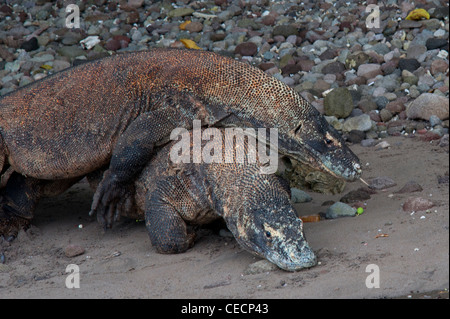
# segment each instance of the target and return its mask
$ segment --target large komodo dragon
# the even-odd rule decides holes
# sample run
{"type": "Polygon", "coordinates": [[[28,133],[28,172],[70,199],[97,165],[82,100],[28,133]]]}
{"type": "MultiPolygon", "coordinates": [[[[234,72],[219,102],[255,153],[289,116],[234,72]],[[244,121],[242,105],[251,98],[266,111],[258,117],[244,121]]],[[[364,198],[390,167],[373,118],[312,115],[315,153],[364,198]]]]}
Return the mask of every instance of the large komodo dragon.
{"type": "MultiPolygon", "coordinates": [[[[121,212],[131,218],[144,219],[152,243],[160,253],[178,253],[186,251],[193,244],[195,236],[189,226],[205,224],[222,217],[239,244],[245,249],[268,260],[283,269],[291,271],[314,266],[317,261],[303,234],[303,225],[290,202],[290,192],[286,182],[276,175],[260,173],[261,163],[257,158],[253,161],[249,160],[248,144],[246,139],[240,144],[238,138],[234,144],[232,139],[227,139],[225,131],[234,129],[223,129],[209,128],[220,133],[215,135],[214,142],[220,143],[220,147],[215,148],[214,152],[231,154],[232,160],[227,163],[174,163],[172,154],[180,151],[176,144],[184,141],[172,143],[162,148],[135,180],[135,208],[127,212],[121,212]],[[243,154],[242,161],[236,159],[236,145],[240,145],[243,154]]],[[[32,178],[27,178],[27,201],[22,201],[19,209],[33,209],[41,197],[57,195],[69,187],[71,183],[65,183],[58,181],[39,181],[32,178]]],[[[96,177],[102,174],[93,173],[90,181],[94,188],[97,184],[96,177]]],[[[187,150],[193,153],[193,145],[188,143],[187,150]]],[[[202,141],[202,148],[212,142],[202,141]]],[[[5,196],[6,203],[10,200],[5,196]]]]}
{"type": "MultiPolygon", "coordinates": [[[[292,89],[255,67],[209,52],[198,50],[157,49],[148,51],[120,54],[80,65],[49,76],[0,98],[0,171],[7,189],[23,189],[24,178],[6,179],[11,170],[38,179],[71,181],[105,166],[109,165],[94,196],[91,211],[105,227],[111,227],[120,212],[132,208],[133,181],[154,153],[154,147],[167,141],[172,130],[177,127],[192,128],[194,118],[201,120],[203,126],[234,126],[258,128],[278,128],[278,148],[282,154],[346,180],[354,180],[359,177],[361,170],[358,158],[347,148],[342,138],[311,105],[292,89]]],[[[15,210],[12,204],[6,209],[0,202],[0,220],[4,220],[1,224],[25,226],[32,215],[15,210]]],[[[6,232],[0,228],[0,235],[6,232]]]]}

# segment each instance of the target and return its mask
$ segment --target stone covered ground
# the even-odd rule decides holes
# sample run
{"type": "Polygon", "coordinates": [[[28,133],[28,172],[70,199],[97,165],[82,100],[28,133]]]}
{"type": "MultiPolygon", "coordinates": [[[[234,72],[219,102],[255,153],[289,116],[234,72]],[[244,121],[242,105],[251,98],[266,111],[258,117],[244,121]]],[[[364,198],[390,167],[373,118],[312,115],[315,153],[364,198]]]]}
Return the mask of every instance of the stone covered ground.
{"type": "MultiPolygon", "coordinates": [[[[245,0],[165,1],[132,0],[114,1],[94,0],[81,2],[36,0],[22,1],[6,1],[0,5],[0,95],[74,65],[120,52],[144,50],[154,47],[187,47],[212,51],[250,63],[292,87],[314,105],[345,138],[366,166],[363,177],[377,189],[375,194],[367,193],[361,185],[345,185],[344,194],[327,195],[312,193],[304,199],[297,198],[300,216],[321,212],[327,213],[334,202],[340,201],[352,206],[365,207],[362,216],[306,224],[305,230],[312,247],[316,249],[323,264],[297,276],[272,269],[250,270],[251,259],[225,236],[214,237],[209,245],[206,239],[199,243],[201,256],[222,259],[231,268],[236,261],[239,275],[229,274],[201,284],[201,293],[189,294],[189,290],[174,296],[183,297],[235,296],[246,297],[386,297],[407,296],[417,292],[440,297],[448,286],[448,188],[449,64],[448,60],[449,10],[447,1],[285,1],[245,0]],[[377,262],[399,267],[405,262],[417,263],[418,273],[401,271],[389,279],[401,278],[401,289],[388,288],[377,293],[351,292],[353,286],[326,290],[320,280],[330,281],[331,272],[342,273],[342,281],[352,281],[346,271],[364,270],[362,264],[374,256],[377,262]],[[430,240],[428,255],[415,259],[407,254],[422,253],[423,247],[409,246],[411,234],[399,228],[407,226],[415,231],[423,244],[430,240]],[[78,4],[80,28],[66,28],[77,20],[67,19],[66,7],[72,3],[78,4]],[[407,15],[419,7],[429,12],[429,19],[407,20],[407,15]],[[379,26],[371,27],[370,4],[379,5],[379,26]],[[372,209],[381,215],[368,221],[382,226],[369,230],[363,224],[372,209]],[[352,225],[373,233],[363,240],[353,233],[352,225]],[[351,244],[335,244],[336,240],[349,241],[344,232],[358,242],[356,250],[351,244]],[[406,250],[401,263],[389,249],[406,250]],[[377,249],[369,253],[358,254],[375,240],[377,249]],[[317,289],[317,293],[309,295],[300,289],[306,286],[308,290],[317,289]],[[443,257],[430,265],[428,256],[443,257]],[[264,278],[267,271],[273,274],[273,282],[264,278]],[[395,231],[403,236],[395,242],[395,231]],[[387,215],[390,209],[397,212],[395,216],[387,215]],[[223,241],[227,245],[222,258],[223,241]],[[246,283],[257,288],[245,288],[246,283]],[[237,254],[244,260],[237,262],[237,254]]],[[[37,212],[36,227],[18,237],[18,243],[5,248],[6,255],[10,252],[10,262],[0,268],[0,297],[59,295],[51,290],[65,273],[58,266],[75,261],[88,265],[96,258],[91,240],[102,242],[101,265],[89,268],[94,277],[106,270],[107,286],[94,285],[90,293],[94,297],[170,297],[177,284],[160,282],[167,256],[158,256],[154,263],[141,264],[132,258],[125,258],[127,248],[119,248],[121,239],[132,241],[124,245],[132,250],[139,237],[145,242],[133,256],[156,254],[149,246],[143,227],[128,226],[105,235],[97,234],[96,223],[87,217],[90,193],[83,184],[71,192],[76,203],[83,197],[83,207],[74,211],[65,206],[70,199],[59,197],[55,204],[50,200],[37,212]],[[143,288],[139,280],[147,280],[144,273],[153,269],[155,284],[163,288],[152,294],[137,294],[132,283],[143,288]],[[131,283],[123,294],[109,295],[102,288],[113,286],[113,273],[121,273],[120,280],[131,283]],[[67,257],[63,251],[75,241],[86,251],[81,256],[67,257]],[[91,236],[75,234],[80,230],[70,228],[72,224],[89,223],[91,236]],[[49,211],[57,215],[61,210],[70,211],[73,217],[62,218],[58,227],[57,217],[49,217],[49,211]],[[54,236],[66,234],[61,228],[75,232],[55,245],[54,236]],[[36,255],[57,259],[52,263],[42,261],[33,267],[33,258],[40,260],[36,255]],[[137,277],[122,279],[123,273],[137,271],[137,277]],[[138,234],[123,235],[128,230],[138,234]],[[116,248],[122,252],[113,257],[116,248]]],[[[165,270],[177,272],[176,265],[201,260],[189,256],[195,252],[190,251],[165,270]]],[[[188,285],[184,279],[178,279],[178,284],[188,285]]]]}

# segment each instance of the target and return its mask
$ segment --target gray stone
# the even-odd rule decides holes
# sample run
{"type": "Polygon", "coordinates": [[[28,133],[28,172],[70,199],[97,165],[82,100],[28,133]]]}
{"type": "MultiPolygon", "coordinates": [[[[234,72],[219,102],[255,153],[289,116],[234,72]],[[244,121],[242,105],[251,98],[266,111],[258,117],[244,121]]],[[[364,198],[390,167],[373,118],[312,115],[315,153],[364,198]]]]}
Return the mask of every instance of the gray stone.
{"type": "Polygon", "coordinates": [[[299,189],[295,188],[291,188],[291,202],[294,203],[301,203],[308,202],[312,200],[312,197],[307,193],[299,189]]]}
{"type": "Polygon", "coordinates": [[[192,15],[191,14],[195,11],[191,8],[177,8],[172,10],[168,13],[169,18],[170,17],[180,17],[192,15]]]}
{"type": "Polygon", "coordinates": [[[351,217],[356,215],[356,209],[352,207],[347,204],[341,202],[337,202],[330,206],[327,210],[325,216],[328,219],[332,219],[342,217],[346,217],[350,216],[351,217]]]}
{"type": "Polygon", "coordinates": [[[335,116],[338,118],[344,118],[348,117],[351,113],[353,109],[353,100],[351,94],[347,88],[341,87],[342,88],[337,88],[332,91],[325,96],[324,101],[324,108],[326,116],[335,116]]]}
{"type": "Polygon", "coordinates": [[[273,271],[279,269],[276,265],[264,259],[259,261],[258,261],[251,264],[244,270],[244,274],[246,275],[250,275],[263,273],[273,271]]]}
{"type": "Polygon", "coordinates": [[[291,35],[298,35],[298,29],[296,26],[292,25],[282,25],[278,26],[275,26],[273,29],[273,36],[280,35],[284,36],[285,38],[291,35]]]}
{"type": "Polygon", "coordinates": [[[377,177],[369,181],[369,187],[376,190],[380,190],[392,187],[397,185],[391,178],[383,176],[379,177],[377,177]]]}
{"type": "Polygon", "coordinates": [[[372,127],[372,120],[371,120],[369,115],[365,114],[349,118],[343,123],[342,130],[344,132],[349,132],[353,130],[364,131],[362,132],[369,131],[372,127]]]}

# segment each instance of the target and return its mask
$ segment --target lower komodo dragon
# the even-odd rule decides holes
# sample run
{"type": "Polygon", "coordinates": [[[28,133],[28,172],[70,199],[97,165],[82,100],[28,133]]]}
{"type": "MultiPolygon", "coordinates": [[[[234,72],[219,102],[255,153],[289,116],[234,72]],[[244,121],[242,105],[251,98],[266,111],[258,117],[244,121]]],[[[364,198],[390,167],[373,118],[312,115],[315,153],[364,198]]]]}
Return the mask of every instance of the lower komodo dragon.
{"type": "MultiPolygon", "coordinates": [[[[71,182],[103,167],[108,167],[94,196],[91,211],[105,227],[111,227],[120,212],[129,210],[132,205],[134,180],[154,153],[154,147],[166,143],[172,130],[178,127],[192,129],[194,119],[201,120],[203,126],[233,126],[257,128],[276,128],[278,132],[278,150],[284,155],[346,180],[355,180],[361,175],[361,169],[358,158],[349,150],[339,133],[328,124],[322,115],[295,91],[257,68],[214,53],[199,50],[155,49],[147,51],[119,54],[73,67],[25,86],[0,98],[0,172],[5,189],[20,191],[24,186],[25,177],[8,178],[12,171],[37,179],[56,180],[71,182]]],[[[3,225],[27,226],[31,213],[15,210],[12,204],[7,210],[0,202],[0,219],[3,225]]],[[[8,227],[10,234],[0,228],[0,235],[11,235],[18,231],[8,227]]]]}
{"type": "MultiPolygon", "coordinates": [[[[234,143],[225,136],[224,131],[233,129],[215,129],[220,132],[219,139],[221,146],[219,152],[231,152],[233,159],[230,163],[174,163],[171,155],[177,143],[174,142],[162,148],[135,180],[135,208],[127,212],[122,212],[135,219],[145,219],[148,232],[153,246],[161,253],[178,253],[186,251],[194,242],[195,234],[188,230],[188,225],[201,225],[222,217],[237,241],[243,248],[270,261],[283,269],[291,271],[314,266],[317,261],[303,234],[303,225],[290,202],[290,192],[286,182],[275,174],[260,174],[261,163],[258,159],[251,161],[248,156],[248,144],[245,138],[243,146],[243,161],[236,160],[236,147],[238,140],[234,143]]],[[[69,187],[71,182],[37,180],[27,177],[25,190],[27,194],[16,208],[20,210],[33,210],[40,198],[57,195],[69,187]]],[[[98,183],[97,176],[102,174],[95,173],[90,176],[91,185],[95,187],[98,183]]],[[[3,199],[5,204],[16,201],[5,194],[3,199]]],[[[18,178],[21,174],[13,173],[12,178],[18,178]]],[[[192,143],[186,146],[193,153],[192,143]]],[[[208,143],[202,142],[202,146],[208,143]]]]}

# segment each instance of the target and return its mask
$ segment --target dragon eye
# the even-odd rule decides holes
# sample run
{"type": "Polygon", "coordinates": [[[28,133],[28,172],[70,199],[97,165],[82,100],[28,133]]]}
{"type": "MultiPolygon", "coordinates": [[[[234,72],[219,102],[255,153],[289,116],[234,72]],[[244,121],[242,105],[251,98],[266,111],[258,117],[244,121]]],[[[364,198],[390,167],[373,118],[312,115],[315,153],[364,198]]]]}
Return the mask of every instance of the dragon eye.
{"type": "Polygon", "coordinates": [[[328,146],[329,145],[333,144],[333,141],[331,139],[325,138],[325,142],[328,146]]]}
{"type": "Polygon", "coordinates": [[[267,238],[271,238],[271,233],[268,231],[267,230],[265,234],[267,238]]]}
{"type": "Polygon", "coordinates": [[[294,134],[297,134],[300,130],[302,126],[301,122],[298,127],[294,130],[294,134]]]}

